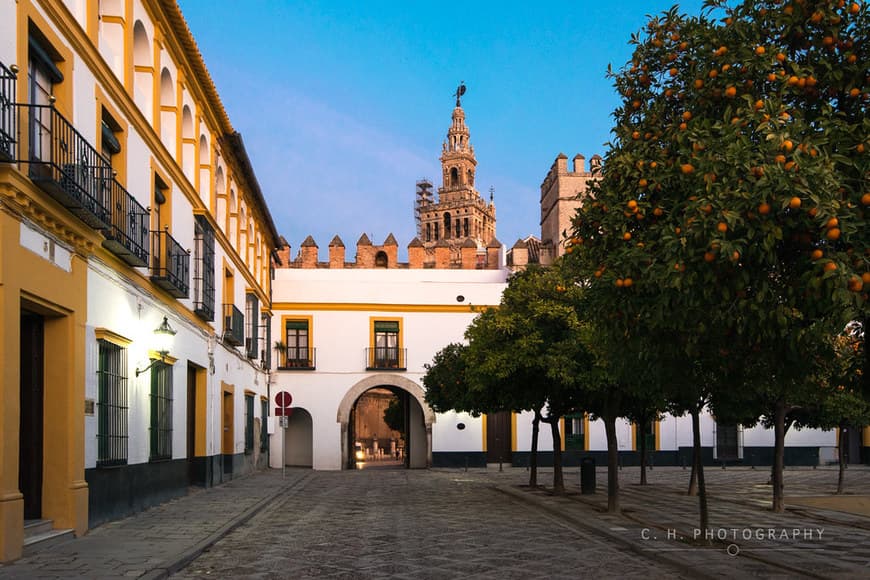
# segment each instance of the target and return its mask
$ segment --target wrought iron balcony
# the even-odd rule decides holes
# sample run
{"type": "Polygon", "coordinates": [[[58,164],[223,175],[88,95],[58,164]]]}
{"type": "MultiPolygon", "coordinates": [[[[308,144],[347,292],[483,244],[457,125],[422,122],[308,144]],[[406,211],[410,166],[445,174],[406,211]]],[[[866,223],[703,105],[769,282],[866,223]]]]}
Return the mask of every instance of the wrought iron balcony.
{"type": "Polygon", "coordinates": [[[395,347],[375,347],[373,348],[366,348],[366,357],[367,365],[366,370],[406,370],[406,361],[407,349],[395,347]]]}
{"type": "Polygon", "coordinates": [[[188,298],[189,284],[189,253],[165,230],[152,232],[151,273],[151,279],[159,286],[177,298],[188,298]]]}
{"type": "Polygon", "coordinates": [[[29,132],[29,154],[25,162],[29,163],[29,175],[31,180],[90,227],[102,230],[111,228],[111,197],[113,177],[112,167],[52,105],[15,105],[26,109],[29,132]]]}
{"type": "Polygon", "coordinates": [[[316,367],[316,349],[312,347],[285,347],[279,354],[279,370],[314,370],[316,367]]]}
{"type": "Polygon", "coordinates": [[[17,159],[16,145],[18,108],[15,104],[16,91],[17,69],[13,66],[11,70],[0,62],[0,161],[9,162],[17,159]]]}
{"type": "Polygon", "coordinates": [[[244,342],[244,317],[241,311],[232,304],[223,304],[224,325],[223,340],[228,344],[234,346],[241,346],[244,342]]]}
{"type": "Polygon", "coordinates": [[[111,224],[109,228],[103,232],[106,239],[101,244],[114,253],[130,265],[136,267],[142,267],[147,266],[149,257],[148,240],[150,216],[145,208],[119,184],[115,179],[110,182],[111,213],[110,218],[111,224]]]}

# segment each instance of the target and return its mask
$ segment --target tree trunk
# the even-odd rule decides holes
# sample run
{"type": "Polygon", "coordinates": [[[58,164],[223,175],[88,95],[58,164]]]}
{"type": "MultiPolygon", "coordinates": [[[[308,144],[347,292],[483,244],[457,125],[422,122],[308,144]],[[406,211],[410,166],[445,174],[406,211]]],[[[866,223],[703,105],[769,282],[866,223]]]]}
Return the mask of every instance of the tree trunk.
{"type": "Polygon", "coordinates": [[[693,449],[691,467],[690,479],[688,488],[687,493],[688,496],[693,496],[697,495],[697,474],[695,458],[694,447],[694,442],[693,445],[693,449]]]}
{"type": "Polygon", "coordinates": [[[774,414],[774,424],[775,444],[773,468],[773,497],[772,510],[776,513],[782,513],[784,510],[784,499],[783,495],[784,487],[783,477],[784,455],[785,419],[785,406],[784,401],[780,400],[775,403],[774,414]]]}
{"type": "Polygon", "coordinates": [[[553,480],[553,494],[563,495],[565,492],[562,464],[560,421],[559,416],[551,416],[547,419],[550,423],[553,442],[553,465],[554,469],[553,480]]]}
{"type": "MultiPolygon", "coordinates": [[[[640,476],[640,485],[647,485],[647,458],[646,437],[643,433],[640,439],[640,467],[641,471],[640,476]]],[[[642,423],[637,426],[639,427],[644,424],[642,423]]]]}
{"type": "Polygon", "coordinates": [[[844,439],[845,431],[844,425],[839,425],[839,435],[838,456],[839,460],[838,481],[836,494],[842,494],[844,486],[844,478],[846,463],[845,443],[844,439]]]}
{"type": "Polygon", "coordinates": [[[618,473],[618,445],[615,426],[616,416],[604,416],[608,456],[608,513],[614,513],[619,512],[620,508],[619,496],[618,473]]]}
{"type": "Polygon", "coordinates": [[[530,470],[529,485],[532,489],[537,487],[537,469],[538,463],[537,461],[538,441],[541,417],[540,410],[535,409],[534,414],[531,446],[530,463],[530,470]]]}
{"type": "Polygon", "coordinates": [[[701,444],[700,423],[699,418],[700,412],[700,408],[694,408],[691,413],[693,430],[693,459],[694,469],[697,475],[697,487],[699,503],[699,525],[701,530],[708,530],[709,516],[707,502],[706,490],[701,452],[701,444]]]}

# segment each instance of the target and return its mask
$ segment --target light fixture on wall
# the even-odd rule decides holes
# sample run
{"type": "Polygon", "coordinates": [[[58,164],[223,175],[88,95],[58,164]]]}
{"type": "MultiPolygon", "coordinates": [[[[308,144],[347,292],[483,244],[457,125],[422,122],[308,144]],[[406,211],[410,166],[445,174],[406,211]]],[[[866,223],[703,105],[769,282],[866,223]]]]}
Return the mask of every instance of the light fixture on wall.
{"type": "Polygon", "coordinates": [[[149,370],[158,360],[165,363],[167,357],[171,348],[174,335],[178,332],[169,325],[166,315],[164,317],[162,323],[153,331],[156,351],[160,358],[152,360],[148,366],[142,369],[136,369],[135,373],[137,377],[141,374],[149,370]]]}

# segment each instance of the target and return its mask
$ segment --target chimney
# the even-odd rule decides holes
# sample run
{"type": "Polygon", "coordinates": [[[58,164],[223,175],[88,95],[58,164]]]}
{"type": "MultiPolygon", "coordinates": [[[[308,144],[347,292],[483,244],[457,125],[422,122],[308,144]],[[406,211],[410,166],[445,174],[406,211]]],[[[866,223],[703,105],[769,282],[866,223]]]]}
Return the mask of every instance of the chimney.
{"type": "Polygon", "coordinates": [[[359,239],[357,243],[356,266],[358,268],[374,268],[374,249],[371,242],[365,232],[359,239]]]}
{"type": "Polygon", "coordinates": [[[434,248],[435,252],[435,269],[448,269],[450,266],[450,247],[444,239],[440,239],[436,244],[434,248]]]}
{"type": "Polygon", "coordinates": [[[487,246],[486,250],[487,254],[487,261],[486,265],[487,269],[500,269],[501,265],[501,259],[502,243],[496,238],[494,236],[487,246]]]}
{"type": "Polygon", "coordinates": [[[471,238],[465,240],[462,245],[460,250],[461,256],[461,268],[465,270],[476,269],[477,245],[471,238]]]}
{"type": "Polygon", "coordinates": [[[519,238],[518,240],[511,249],[511,264],[515,267],[524,267],[528,265],[528,246],[526,242],[519,238]]]}
{"type": "Polygon", "coordinates": [[[310,235],[302,242],[300,251],[301,255],[301,267],[305,269],[312,269],[317,267],[318,255],[318,247],[313,238],[310,235]]]}
{"type": "Polygon", "coordinates": [[[423,243],[416,237],[408,244],[408,260],[410,269],[421,269],[424,267],[425,255],[425,249],[423,243]]]}
{"type": "Polygon", "coordinates": [[[346,251],[343,242],[337,234],[329,244],[329,269],[340,269],[344,268],[345,262],[345,253],[346,251]]]}
{"type": "Polygon", "coordinates": [[[284,237],[282,235],[279,239],[279,244],[277,250],[276,249],[277,259],[276,268],[289,268],[291,261],[291,250],[290,246],[284,237]]]}
{"type": "Polygon", "coordinates": [[[578,154],[574,157],[573,162],[574,172],[580,174],[585,172],[585,158],[582,154],[578,154]]]}
{"type": "Polygon", "coordinates": [[[590,160],[590,172],[594,175],[599,175],[600,173],[602,162],[602,158],[596,154],[590,160]]]}

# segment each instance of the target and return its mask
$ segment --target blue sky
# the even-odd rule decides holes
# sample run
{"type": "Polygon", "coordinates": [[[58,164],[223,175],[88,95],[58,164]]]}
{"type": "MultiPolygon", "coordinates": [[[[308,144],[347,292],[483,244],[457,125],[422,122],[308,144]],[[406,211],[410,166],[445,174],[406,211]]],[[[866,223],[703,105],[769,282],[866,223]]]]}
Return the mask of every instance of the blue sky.
{"type": "MultiPolygon", "coordinates": [[[[461,80],[467,85],[463,106],[478,162],[476,185],[484,196],[494,187],[499,241],[510,247],[518,238],[540,233],[540,184],[558,154],[604,155],[617,97],[605,74],[609,62],[618,68],[630,58],[629,37],[646,23],[645,15],[667,10],[673,3],[659,0],[609,2],[416,2],[344,1],[316,2],[209,0],[179,0],[180,4],[235,129],[242,135],[276,225],[296,253],[307,235],[313,235],[324,261],[331,238],[340,235],[352,260],[357,239],[365,232],[377,245],[393,232],[403,253],[415,234],[413,207],[416,180],[427,177],[440,186],[440,154],[454,104],[452,94],[461,80]]],[[[680,2],[682,10],[694,14],[700,10],[701,0],[680,2]]]]}

